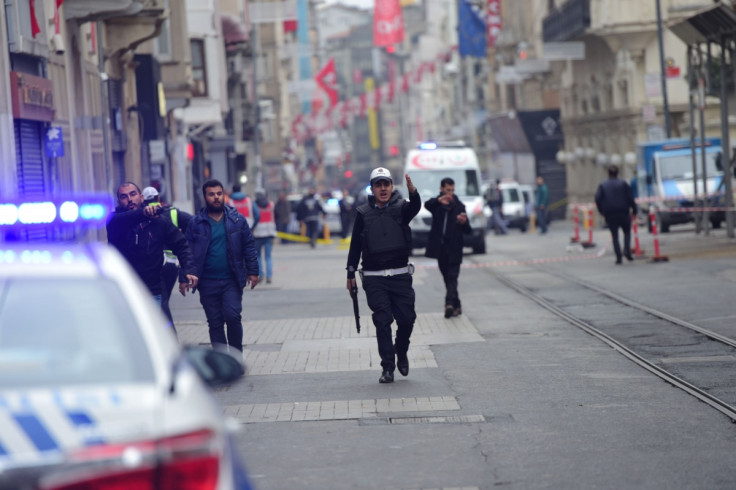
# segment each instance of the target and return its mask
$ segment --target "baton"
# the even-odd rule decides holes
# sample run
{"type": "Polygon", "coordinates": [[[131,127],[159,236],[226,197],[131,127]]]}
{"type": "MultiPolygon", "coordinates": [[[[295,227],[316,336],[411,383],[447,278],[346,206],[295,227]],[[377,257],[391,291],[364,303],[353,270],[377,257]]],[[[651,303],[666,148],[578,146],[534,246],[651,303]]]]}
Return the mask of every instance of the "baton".
{"type": "Polygon", "coordinates": [[[360,333],[359,313],[358,296],[358,292],[357,285],[353,285],[350,291],[350,295],[352,299],[357,333],[360,333]]]}

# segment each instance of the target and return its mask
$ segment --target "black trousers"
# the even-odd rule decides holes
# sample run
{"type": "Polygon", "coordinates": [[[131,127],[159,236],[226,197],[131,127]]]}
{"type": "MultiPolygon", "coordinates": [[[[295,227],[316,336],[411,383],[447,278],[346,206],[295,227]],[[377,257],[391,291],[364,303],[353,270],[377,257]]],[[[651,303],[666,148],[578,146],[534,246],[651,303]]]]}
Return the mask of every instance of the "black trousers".
{"type": "Polygon", "coordinates": [[[440,254],[438,260],[438,266],[443,277],[446,289],[445,306],[449,305],[455,308],[460,308],[461,304],[458,291],[458,281],[460,270],[460,263],[454,264],[450,264],[449,257],[444,248],[440,254]]]}
{"type": "Polygon", "coordinates": [[[631,254],[630,248],[631,236],[631,217],[627,212],[623,213],[608,214],[605,216],[606,222],[612,236],[614,251],[618,260],[622,260],[622,254],[619,237],[618,229],[622,229],[624,234],[624,244],[623,255],[627,256],[631,254]]]}
{"type": "Polygon", "coordinates": [[[409,347],[411,335],[416,317],[415,308],[415,295],[412,284],[412,276],[408,274],[402,274],[390,277],[376,276],[364,276],[362,286],[366,294],[368,305],[371,309],[373,322],[375,326],[379,353],[383,370],[395,371],[395,353],[406,353],[409,347]],[[395,319],[397,326],[395,345],[392,341],[391,325],[395,319]]]}

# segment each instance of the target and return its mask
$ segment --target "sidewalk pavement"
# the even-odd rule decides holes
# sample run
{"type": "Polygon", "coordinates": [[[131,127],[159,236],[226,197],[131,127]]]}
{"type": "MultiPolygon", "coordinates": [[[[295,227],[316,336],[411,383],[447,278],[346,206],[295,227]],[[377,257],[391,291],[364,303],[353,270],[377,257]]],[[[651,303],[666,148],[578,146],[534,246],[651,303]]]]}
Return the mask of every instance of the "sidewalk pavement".
{"type": "MultiPolygon", "coordinates": [[[[244,381],[215,391],[225,413],[242,423],[245,432],[238,440],[255,486],[260,489],[301,488],[519,488],[732,488],[735,480],[729,461],[736,448],[729,423],[721,414],[649,374],[596,339],[501,285],[482,269],[494,267],[527,275],[537,273],[523,264],[571,262],[571,268],[615,290],[639,294],[652,290],[644,279],[654,274],[660,283],[676,287],[677,264],[696,259],[734,255],[736,242],[717,229],[710,236],[698,235],[683,226],[661,236],[661,247],[675,266],[648,265],[639,261],[614,267],[608,230],[594,229],[595,248],[581,250],[571,245],[572,223],[554,221],[546,235],[512,232],[505,236],[487,235],[488,254],[467,256],[459,279],[464,315],[447,320],[442,317],[444,286],[434,260],[414,255],[418,316],[410,350],[411,373],[390,385],[378,385],[380,370],[374,332],[364,294],[360,293],[361,333],[356,332],[345,276],[346,251],[336,246],[279,245],[274,248],[274,282],[244,293],[244,355],[247,371],[244,381]]],[[[182,343],[208,344],[207,326],[197,297],[177,297],[171,304],[182,343]]],[[[651,234],[639,236],[647,253],[651,248],[651,234]]],[[[581,297],[579,308],[588,308],[581,297]]]]}

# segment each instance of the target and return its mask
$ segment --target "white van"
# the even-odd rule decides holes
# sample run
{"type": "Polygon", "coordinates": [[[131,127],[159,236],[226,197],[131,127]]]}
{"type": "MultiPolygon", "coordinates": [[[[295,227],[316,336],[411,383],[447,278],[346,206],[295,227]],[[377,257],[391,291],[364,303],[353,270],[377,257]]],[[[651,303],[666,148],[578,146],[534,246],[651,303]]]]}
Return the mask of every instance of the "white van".
{"type": "Polygon", "coordinates": [[[472,236],[465,239],[465,245],[472,248],[474,253],[485,254],[485,219],[483,213],[483,200],[481,192],[481,176],[477,158],[474,150],[461,141],[444,143],[436,142],[428,142],[420,143],[417,149],[410,150],[406,158],[404,172],[408,174],[421,195],[422,207],[419,213],[411,222],[413,248],[422,248],[426,246],[433,217],[423,206],[426,201],[439,194],[441,180],[446,177],[452,178],[455,183],[455,194],[464,204],[473,231],[472,236]]]}

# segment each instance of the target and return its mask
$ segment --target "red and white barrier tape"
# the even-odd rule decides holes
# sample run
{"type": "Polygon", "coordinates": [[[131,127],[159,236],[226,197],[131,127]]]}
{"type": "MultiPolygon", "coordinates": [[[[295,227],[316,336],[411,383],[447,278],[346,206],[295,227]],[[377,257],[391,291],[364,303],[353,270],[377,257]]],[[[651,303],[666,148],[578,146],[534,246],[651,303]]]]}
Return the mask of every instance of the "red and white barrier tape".
{"type": "Polygon", "coordinates": [[[673,212],[677,213],[684,212],[702,212],[735,211],[736,208],[720,207],[675,207],[671,208],[665,208],[657,209],[656,212],[665,213],[673,212]]]}
{"type": "MultiPolygon", "coordinates": [[[[639,197],[635,199],[635,203],[648,203],[670,201],[694,200],[696,196],[690,195],[680,195],[678,196],[665,196],[639,197]]],[[[703,196],[699,195],[697,197],[698,201],[702,201],[704,199],[711,199],[720,196],[724,196],[723,191],[718,193],[714,193],[703,196]]],[[[585,208],[596,206],[594,202],[588,202],[586,203],[570,203],[569,206],[576,206],[585,208]]]]}
{"type": "MultiPolygon", "coordinates": [[[[602,257],[605,253],[606,249],[603,247],[595,253],[570,256],[554,257],[542,258],[523,260],[509,260],[492,262],[474,263],[463,263],[460,268],[467,269],[473,269],[490,268],[541,264],[546,263],[550,263],[565,262],[583,260],[596,259],[602,257]]],[[[435,269],[438,267],[436,263],[423,263],[416,265],[416,269],[435,269]]]]}

